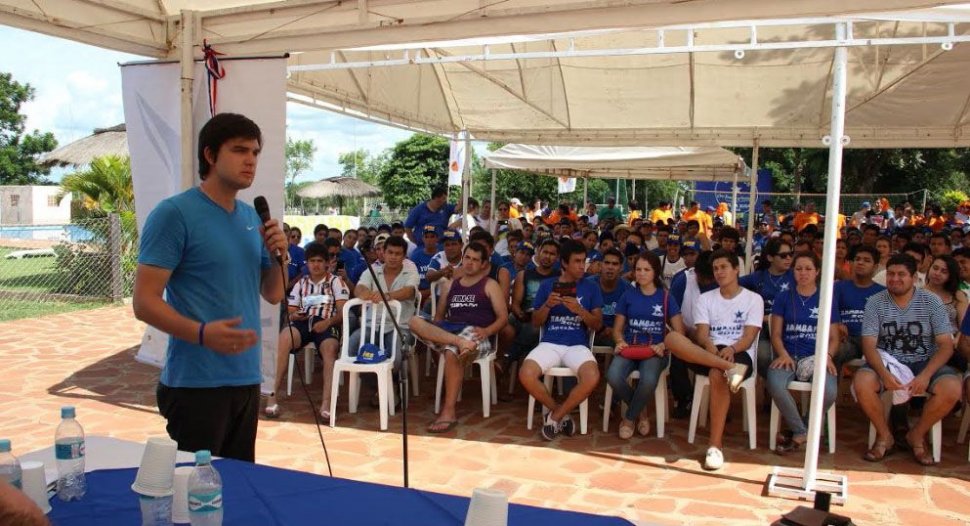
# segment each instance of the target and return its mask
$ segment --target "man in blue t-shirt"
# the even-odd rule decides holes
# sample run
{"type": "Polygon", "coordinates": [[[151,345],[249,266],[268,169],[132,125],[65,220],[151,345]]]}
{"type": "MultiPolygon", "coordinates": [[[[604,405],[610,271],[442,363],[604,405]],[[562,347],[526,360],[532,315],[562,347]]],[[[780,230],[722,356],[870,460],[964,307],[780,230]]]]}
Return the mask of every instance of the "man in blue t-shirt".
{"type": "Polygon", "coordinates": [[[436,226],[436,232],[443,232],[448,226],[448,221],[451,215],[456,212],[456,205],[447,203],[447,190],[443,187],[433,190],[431,200],[420,203],[410,210],[404,224],[407,238],[416,245],[416,249],[422,249],[424,241],[422,235],[425,226],[430,225],[436,226]]]}
{"type": "Polygon", "coordinates": [[[422,247],[412,252],[408,259],[412,261],[417,267],[420,278],[419,289],[422,296],[422,303],[427,299],[430,292],[430,285],[426,278],[430,263],[437,252],[438,238],[438,233],[437,228],[433,225],[426,225],[423,230],[423,238],[424,242],[422,247]]]}
{"type": "Polygon", "coordinates": [[[287,240],[277,220],[262,222],[254,209],[236,198],[238,192],[252,185],[263,140],[257,124],[240,114],[222,113],[209,120],[200,131],[198,150],[201,185],[161,201],[150,214],[141,233],[139,260],[133,295],[133,307],[136,318],[169,334],[168,352],[156,394],[160,413],[166,418],[168,435],[185,451],[210,450],[215,455],[254,462],[261,375],[260,298],[277,305],[284,297],[284,278],[277,259],[268,254],[287,254],[287,240]]]}
{"type": "Polygon", "coordinates": [[[830,353],[835,349],[833,361],[839,371],[845,363],[862,357],[862,324],[866,303],[870,297],[886,288],[874,282],[873,279],[881,254],[873,247],[861,245],[856,247],[851,266],[852,280],[839,280],[834,284],[831,316],[832,328],[829,341],[830,353]]]}
{"type": "Polygon", "coordinates": [[[623,258],[619,250],[613,248],[603,254],[602,259],[601,271],[599,276],[590,276],[586,279],[595,284],[600,289],[603,300],[602,312],[603,326],[596,334],[594,345],[614,346],[612,332],[617,304],[624,292],[631,288],[631,284],[620,276],[623,258]]]}
{"type": "Polygon", "coordinates": [[[588,398],[596,387],[600,377],[596,361],[589,347],[590,335],[602,327],[602,297],[599,287],[584,279],[586,251],[582,244],[573,240],[565,240],[560,247],[561,276],[544,281],[538,289],[533,305],[532,323],[543,330],[539,345],[528,354],[519,372],[519,379],[527,391],[548,410],[541,432],[544,439],[551,440],[561,433],[571,437],[575,432],[575,426],[570,417],[570,412],[588,398]],[[539,378],[552,367],[569,367],[578,378],[577,385],[571,390],[563,404],[558,404],[539,378]]]}

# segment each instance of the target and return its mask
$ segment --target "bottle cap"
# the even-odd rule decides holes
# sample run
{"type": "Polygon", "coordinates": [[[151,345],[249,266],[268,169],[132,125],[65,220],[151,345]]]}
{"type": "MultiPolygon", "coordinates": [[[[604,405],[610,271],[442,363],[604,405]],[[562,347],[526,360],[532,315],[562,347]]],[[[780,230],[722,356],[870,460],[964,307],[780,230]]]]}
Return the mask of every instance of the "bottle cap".
{"type": "Polygon", "coordinates": [[[211,452],[208,450],[198,450],[195,454],[196,460],[196,464],[198,465],[211,464],[211,452]]]}
{"type": "Polygon", "coordinates": [[[74,419],[76,414],[74,406],[63,406],[61,409],[61,418],[69,418],[74,419]]]}
{"type": "Polygon", "coordinates": [[[0,439],[0,453],[10,452],[11,450],[11,441],[8,439],[0,439]]]}

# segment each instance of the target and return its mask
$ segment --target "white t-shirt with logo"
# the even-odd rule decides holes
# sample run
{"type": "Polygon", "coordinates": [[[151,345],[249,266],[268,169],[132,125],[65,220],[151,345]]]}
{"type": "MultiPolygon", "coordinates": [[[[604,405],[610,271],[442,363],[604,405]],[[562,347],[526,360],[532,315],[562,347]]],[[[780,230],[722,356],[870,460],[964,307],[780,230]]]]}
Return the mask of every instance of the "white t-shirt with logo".
{"type": "MultiPolygon", "coordinates": [[[[740,339],[746,326],[762,328],[764,313],[764,303],[761,296],[742,287],[740,293],[730,300],[723,297],[719,288],[701,294],[694,311],[694,323],[703,324],[710,326],[710,338],[715,345],[732,345],[740,339]]],[[[746,351],[754,363],[758,340],[757,336],[746,351]]]]}

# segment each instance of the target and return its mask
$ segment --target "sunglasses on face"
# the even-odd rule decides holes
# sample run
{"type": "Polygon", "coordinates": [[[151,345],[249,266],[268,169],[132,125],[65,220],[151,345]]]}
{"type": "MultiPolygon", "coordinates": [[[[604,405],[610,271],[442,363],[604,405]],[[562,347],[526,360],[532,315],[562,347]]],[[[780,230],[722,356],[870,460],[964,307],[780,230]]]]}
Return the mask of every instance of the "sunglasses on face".
{"type": "Polygon", "coordinates": [[[793,257],[793,252],[780,252],[776,254],[776,257],[780,257],[786,259],[793,257]]]}

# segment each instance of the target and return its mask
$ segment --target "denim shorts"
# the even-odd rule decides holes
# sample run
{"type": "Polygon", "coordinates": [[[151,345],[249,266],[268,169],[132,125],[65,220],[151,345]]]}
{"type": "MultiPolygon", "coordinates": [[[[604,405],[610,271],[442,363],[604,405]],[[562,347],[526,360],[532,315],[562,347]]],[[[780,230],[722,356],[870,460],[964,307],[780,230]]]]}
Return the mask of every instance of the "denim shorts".
{"type": "MultiPolygon", "coordinates": [[[[928,384],[927,391],[932,394],[935,383],[939,380],[949,376],[959,379],[961,376],[959,372],[954,368],[948,365],[944,365],[937,369],[931,377],[928,384]]],[[[861,370],[867,370],[872,371],[875,375],[875,372],[867,362],[858,369],[861,370]]],[[[880,394],[885,390],[881,378],[880,379],[877,374],[877,379],[880,383],[880,394]]]]}

